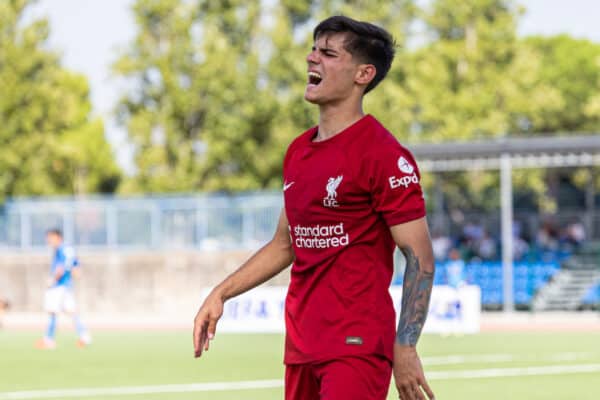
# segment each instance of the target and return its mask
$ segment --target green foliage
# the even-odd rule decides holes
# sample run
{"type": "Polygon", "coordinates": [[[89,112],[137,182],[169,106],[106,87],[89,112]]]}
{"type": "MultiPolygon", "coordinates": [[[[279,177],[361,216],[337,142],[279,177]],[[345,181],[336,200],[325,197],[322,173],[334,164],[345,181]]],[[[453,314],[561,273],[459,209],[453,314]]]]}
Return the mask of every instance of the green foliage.
{"type": "Polygon", "coordinates": [[[115,63],[115,72],[136,81],[138,90],[125,96],[120,103],[119,114],[136,147],[137,174],[121,190],[129,191],[243,190],[275,187],[281,184],[281,163],[286,147],[295,136],[316,123],[316,109],[303,100],[306,77],[305,58],[312,44],[311,31],[315,16],[343,13],[374,21],[395,22],[400,36],[408,0],[392,5],[384,1],[322,1],[284,1],[273,6],[267,14],[259,1],[231,1],[227,2],[162,0],[138,0],[133,9],[140,29],[128,52],[115,63]]]}
{"type": "Polygon", "coordinates": [[[532,126],[531,130],[538,132],[594,131],[598,129],[600,121],[600,114],[587,113],[588,105],[598,93],[600,89],[600,45],[586,40],[572,38],[566,35],[561,35],[552,37],[532,37],[524,39],[524,45],[529,46],[536,55],[541,58],[540,79],[560,92],[562,103],[560,108],[550,113],[546,113],[532,126]]]}
{"type": "Polygon", "coordinates": [[[262,162],[262,156],[268,154],[271,130],[270,123],[277,109],[274,98],[268,94],[265,85],[261,84],[260,51],[260,1],[233,1],[220,3],[209,1],[140,0],[135,4],[134,11],[140,30],[129,52],[121,57],[114,66],[117,72],[136,81],[139,89],[121,101],[120,114],[136,147],[137,176],[122,189],[129,191],[245,190],[269,186],[275,175],[271,164],[262,162]]]}
{"type": "MultiPolygon", "coordinates": [[[[136,89],[123,98],[118,112],[136,147],[137,174],[121,189],[125,191],[243,190],[279,187],[283,154],[292,138],[317,122],[317,109],[303,100],[306,77],[305,58],[312,44],[312,27],[325,16],[340,14],[376,23],[391,31],[398,43],[397,54],[387,79],[365,99],[365,110],[377,116],[403,143],[493,139],[513,135],[596,129],[600,115],[598,44],[564,37],[518,39],[516,28],[523,10],[514,0],[435,0],[430,2],[375,0],[307,0],[270,2],[242,1],[213,2],[205,0],[138,0],[133,8],[140,31],[127,52],[115,64],[116,73],[134,79],[136,89]],[[418,45],[410,44],[414,31],[420,34],[418,45]]],[[[487,210],[498,208],[498,173],[473,171],[461,174],[445,174],[446,206],[487,210]]],[[[538,208],[551,209],[556,206],[547,192],[546,172],[532,169],[515,175],[516,189],[535,201],[538,208]]],[[[429,188],[434,179],[423,180],[429,188]]]]}
{"type": "MultiPolygon", "coordinates": [[[[485,140],[518,135],[530,136],[542,132],[547,133],[549,116],[555,116],[557,122],[549,132],[567,129],[566,119],[557,116],[569,114],[565,107],[575,96],[568,96],[568,89],[555,83],[549,70],[560,61],[553,58],[568,57],[565,51],[550,52],[535,46],[530,41],[517,39],[516,28],[521,9],[511,0],[472,0],[468,2],[456,0],[437,0],[419,10],[418,14],[428,34],[426,44],[406,54],[402,61],[403,73],[394,75],[394,85],[385,82],[387,91],[395,90],[394,101],[376,108],[389,111],[378,116],[405,142],[433,142],[485,140]]],[[[450,208],[488,210],[496,209],[499,205],[498,189],[500,176],[495,172],[467,171],[463,173],[444,174],[446,206],[450,208]]],[[[515,180],[515,189],[534,198],[538,208],[551,209],[555,206],[546,189],[546,172],[538,170],[520,171],[515,180]]],[[[561,72],[568,76],[577,75],[576,71],[562,68],[561,72]]],[[[588,57],[591,48],[585,48],[577,59],[588,57]]],[[[434,179],[425,179],[424,182],[432,184],[434,179]]],[[[385,95],[376,100],[383,103],[385,95]]]]}
{"type": "MultiPolygon", "coordinates": [[[[560,93],[560,107],[549,112],[542,112],[538,118],[531,120],[530,131],[535,132],[565,133],[570,132],[597,132],[600,127],[600,112],[591,111],[600,91],[600,45],[586,40],[572,38],[566,35],[561,35],[552,37],[541,37],[537,36],[524,39],[524,46],[529,47],[531,52],[542,59],[538,78],[545,84],[552,87],[560,93]]],[[[589,168],[568,168],[570,169],[547,171],[538,173],[545,183],[560,176],[571,183],[583,190],[589,183],[589,168]]],[[[538,192],[548,194],[540,199],[540,205],[542,209],[556,210],[560,205],[556,194],[547,189],[549,184],[539,185],[538,192]]],[[[596,184],[600,183],[600,178],[596,175],[596,184]]],[[[565,206],[583,206],[571,203],[565,206]]]]}
{"type": "Polygon", "coordinates": [[[0,99],[0,198],[22,195],[71,194],[113,191],[118,183],[120,174],[114,162],[112,152],[104,137],[103,122],[90,119],[89,87],[85,78],[61,68],[58,55],[45,49],[49,28],[46,20],[37,20],[26,26],[22,24],[20,18],[30,1],[12,0],[0,4],[0,85],[2,92],[0,99]]]}

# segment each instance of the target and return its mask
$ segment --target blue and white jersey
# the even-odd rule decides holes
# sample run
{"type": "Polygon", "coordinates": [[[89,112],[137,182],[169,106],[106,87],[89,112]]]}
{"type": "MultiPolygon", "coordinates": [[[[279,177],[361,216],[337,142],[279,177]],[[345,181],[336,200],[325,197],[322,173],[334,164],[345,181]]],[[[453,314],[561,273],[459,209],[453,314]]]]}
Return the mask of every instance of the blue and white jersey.
{"type": "Polygon", "coordinates": [[[57,268],[61,267],[64,268],[64,273],[60,279],[53,286],[63,286],[71,288],[72,286],[72,269],[79,265],[78,259],[76,257],[74,248],[62,245],[55,250],[51,266],[51,276],[55,276],[57,268]]]}
{"type": "Polygon", "coordinates": [[[465,264],[463,260],[459,259],[460,260],[451,260],[447,262],[446,267],[447,281],[448,285],[452,287],[457,288],[461,286],[465,283],[464,274],[465,264]]]}

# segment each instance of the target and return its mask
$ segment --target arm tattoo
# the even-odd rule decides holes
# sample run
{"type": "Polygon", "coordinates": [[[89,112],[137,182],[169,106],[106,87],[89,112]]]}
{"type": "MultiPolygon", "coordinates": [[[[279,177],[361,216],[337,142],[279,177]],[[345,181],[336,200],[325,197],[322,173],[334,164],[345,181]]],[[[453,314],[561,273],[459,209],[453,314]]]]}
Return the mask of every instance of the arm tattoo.
{"type": "Polygon", "coordinates": [[[401,312],[396,338],[396,343],[403,345],[415,346],[417,342],[426,319],[432,286],[433,280],[433,272],[427,272],[423,271],[418,259],[410,247],[401,249],[406,259],[406,268],[404,276],[401,312]]]}

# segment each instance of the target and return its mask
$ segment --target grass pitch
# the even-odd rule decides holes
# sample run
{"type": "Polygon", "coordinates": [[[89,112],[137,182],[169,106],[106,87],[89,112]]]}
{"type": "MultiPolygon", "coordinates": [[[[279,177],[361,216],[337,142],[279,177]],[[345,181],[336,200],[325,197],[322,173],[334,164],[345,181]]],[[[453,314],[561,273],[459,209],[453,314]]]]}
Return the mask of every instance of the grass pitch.
{"type": "MultiPolygon", "coordinates": [[[[266,400],[283,399],[282,377],[284,372],[282,362],[283,335],[246,335],[218,334],[209,351],[200,359],[194,359],[190,332],[96,332],[93,346],[83,349],[76,348],[72,332],[59,332],[57,349],[50,351],[35,350],[33,344],[40,335],[29,332],[0,331],[0,400],[17,399],[61,399],[154,400],[223,399],[266,400]],[[256,383],[256,388],[230,389],[241,382],[241,388],[256,383]],[[203,386],[198,383],[213,383],[203,386]]],[[[600,334],[596,333],[488,333],[470,336],[444,338],[426,334],[420,341],[419,349],[429,380],[438,400],[481,399],[490,400],[525,399],[530,400],[597,400],[600,395],[600,334]]],[[[388,399],[398,398],[392,386],[388,399]]]]}

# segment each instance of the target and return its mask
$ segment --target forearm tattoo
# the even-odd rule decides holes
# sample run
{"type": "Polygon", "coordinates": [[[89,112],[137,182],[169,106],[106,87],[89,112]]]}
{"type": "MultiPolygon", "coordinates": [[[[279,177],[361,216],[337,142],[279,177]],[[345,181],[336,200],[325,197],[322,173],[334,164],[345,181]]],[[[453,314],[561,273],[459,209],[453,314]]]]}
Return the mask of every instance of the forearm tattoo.
{"type": "Polygon", "coordinates": [[[403,345],[415,346],[419,338],[426,319],[433,282],[433,272],[429,272],[423,271],[418,259],[411,248],[403,248],[402,251],[406,259],[406,267],[404,276],[401,313],[396,338],[396,343],[403,345]]]}

